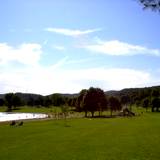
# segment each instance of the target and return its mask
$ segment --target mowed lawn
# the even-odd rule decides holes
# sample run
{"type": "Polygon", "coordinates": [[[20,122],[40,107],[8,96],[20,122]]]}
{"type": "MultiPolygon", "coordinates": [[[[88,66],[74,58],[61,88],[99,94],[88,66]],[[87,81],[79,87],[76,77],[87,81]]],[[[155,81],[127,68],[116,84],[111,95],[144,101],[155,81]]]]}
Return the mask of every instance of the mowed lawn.
{"type": "Polygon", "coordinates": [[[160,160],[160,113],[146,113],[141,116],[136,117],[132,118],[123,118],[89,119],[71,119],[66,121],[64,120],[49,120],[31,121],[25,122],[23,126],[19,127],[11,127],[7,124],[1,123],[0,126],[0,160],[160,160]]]}

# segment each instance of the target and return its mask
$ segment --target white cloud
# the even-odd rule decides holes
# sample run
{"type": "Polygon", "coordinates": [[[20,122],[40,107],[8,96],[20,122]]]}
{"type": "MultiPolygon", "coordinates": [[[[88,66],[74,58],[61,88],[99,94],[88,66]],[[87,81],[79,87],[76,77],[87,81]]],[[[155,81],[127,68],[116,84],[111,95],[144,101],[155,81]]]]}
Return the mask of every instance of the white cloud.
{"type": "Polygon", "coordinates": [[[52,65],[48,68],[53,69],[59,68],[64,65],[65,65],[69,57],[67,56],[63,58],[57,62],[53,65],[52,65]]]}
{"type": "Polygon", "coordinates": [[[95,29],[81,30],[72,29],[60,28],[46,28],[45,30],[49,32],[52,32],[60,34],[67,36],[72,36],[73,37],[85,35],[95,32],[102,30],[98,28],[99,29],[95,29]]]}
{"type": "Polygon", "coordinates": [[[130,69],[120,68],[122,69],[114,68],[109,69],[107,68],[94,68],[90,69],[72,70],[64,72],[63,74],[65,75],[69,75],[70,79],[75,83],[78,83],[84,86],[82,87],[89,87],[92,85],[96,85],[94,86],[100,87],[106,90],[111,89],[122,89],[128,87],[134,87],[142,85],[142,86],[151,81],[151,78],[149,73],[142,71],[130,69]]]}
{"type": "Polygon", "coordinates": [[[36,65],[40,59],[40,56],[42,52],[41,50],[41,46],[39,44],[33,43],[26,43],[22,44],[17,47],[13,47],[9,45],[6,43],[0,43],[0,64],[6,64],[10,62],[14,61],[27,65],[36,65]]]}
{"type": "Polygon", "coordinates": [[[90,51],[104,54],[109,55],[122,56],[143,54],[147,54],[151,55],[160,56],[160,49],[151,49],[143,46],[130,44],[116,40],[108,41],[103,41],[99,40],[95,43],[97,44],[85,45],[81,47],[84,48],[90,51]]]}
{"type": "Polygon", "coordinates": [[[89,88],[90,86],[99,87],[105,90],[116,89],[120,89],[132,87],[142,87],[154,84],[159,81],[159,76],[155,77],[150,73],[145,71],[129,69],[125,68],[101,68],[77,69],[73,68],[68,70],[65,65],[77,63],[82,63],[87,61],[91,59],[70,60],[67,56],[63,58],[53,65],[45,67],[44,66],[40,66],[39,62],[40,58],[42,52],[40,44],[31,44],[29,43],[20,45],[17,47],[13,47],[5,43],[0,43],[0,65],[2,66],[0,69],[0,93],[13,92],[25,92],[36,93],[45,95],[57,92],[66,93],[74,93],[79,91],[84,88],[89,88]],[[14,61],[24,64],[28,65],[30,67],[20,68],[15,68],[5,67],[5,64],[14,61]]]}
{"type": "Polygon", "coordinates": [[[73,64],[86,63],[87,61],[87,63],[95,59],[87,58],[86,58],[84,59],[78,59],[74,60],[76,59],[70,60],[69,60],[65,63],[68,64],[73,64]]]}
{"type": "Polygon", "coordinates": [[[67,49],[63,46],[59,45],[55,45],[54,44],[53,49],[55,49],[59,51],[65,51],[67,49]]]}
{"type": "Polygon", "coordinates": [[[154,81],[155,83],[157,79],[152,79],[151,73],[146,72],[137,70],[121,68],[122,69],[114,68],[109,69],[107,68],[101,68],[79,69],[66,69],[63,67],[61,67],[68,58],[63,59],[56,64],[52,66],[48,67],[43,67],[37,66],[33,68],[20,69],[14,70],[10,70],[10,72],[1,72],[0,80],[0,84],[1,92],[5,93],[8,92],[26,92],[37,93],[45,95],[57,92],[66,93],[75,93],[79,92],[82,88],[89,88],[90,86],[99,87],[105,90],[116,89],[120,89],[134,87],[143,87],[150,83],[151,86],[154,81]]]}

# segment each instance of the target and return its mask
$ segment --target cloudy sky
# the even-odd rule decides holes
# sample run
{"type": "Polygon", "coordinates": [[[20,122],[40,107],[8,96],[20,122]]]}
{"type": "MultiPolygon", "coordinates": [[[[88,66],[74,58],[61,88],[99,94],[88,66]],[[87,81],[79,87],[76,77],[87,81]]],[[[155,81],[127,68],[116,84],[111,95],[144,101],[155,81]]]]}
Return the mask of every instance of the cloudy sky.
{"type": "Polygon", "coordinates": [[[149,10],[142,10],[142,6],[134,0],[125,0],[125,2],[117,0],[27,0],[0,0],[0,93],[15,92],[20,92],[37,93],[45,95],[57,92],[66,93],[75,93],[84,88],[89,88],[90,86],[99,87],[106,91],[109,90],[119,90],[124,88],[137,87],[143,87],[156,85],[160,85],[160,14],[149,10]]]}

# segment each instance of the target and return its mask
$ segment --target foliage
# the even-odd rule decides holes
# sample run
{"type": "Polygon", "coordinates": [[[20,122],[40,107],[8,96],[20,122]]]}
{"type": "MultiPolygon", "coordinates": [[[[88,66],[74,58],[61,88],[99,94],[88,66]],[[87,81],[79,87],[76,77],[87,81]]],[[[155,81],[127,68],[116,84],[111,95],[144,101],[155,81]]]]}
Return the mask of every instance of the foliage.
{"type": "MultiPolygon", "coordinates": [[[[85,107],[84,98],[85,98],[88,91],[89,90],[85,89],[78,94],[55,94],[44,96],[35,94],[23,93],[16,93],[12,95],[16,96],[15,101],[14,98],[9,99],[7,100],[4,95],[0,94],[0,106],[5,104],[10,108],[14,107],[20,107],[26,105],[34,107],[43,107],[62,106],[66,104],[74,109],[76,108],[76,111],[80,112],[86,110],[86,113],[91,111],[93,109],[94,112],[98,110],[100,115],[104,110],[107,110],[107,102],[106,98],[104,98],[102,98],[105,104],[106,105],[101,105],[101,103],[97,104],[93,108],[89,109],[85,107]],[[12,99],[13,100],[14,100],[14,105],[13,103],[12,99]],[[11,104],[11,106],[7,105],[11,104]]],[[[148,108],[152,108],[151,103],[152,99],[160,97],[160,86],[154,86],[156,87],[137,88],[125,89],[118,91],[110,91],[100,94],[104,97],[104,95],[108,97],[112,97],[111,96],[115,97],[119,99],[122,105],[134,105],[145,107],[145,105],[143,106],[143,103],[146,98],[150,99],[150,102],[148,108]]],[[[93,101],[95,101],[95,98],[93,98],[93,101]]],[[[100,100],[101,102],[100,98],[98,101],[100,100]]],[[[8,93],[11,94],[13,93],[8,93]]]]}
{"type": "Polygon", "coordinates": [[[9,93],[5,95],[5,104],[8,108],[8,111],[12,111],[13,107],[15,108],[23,105],[23,103],[20,97],[13,93],[9,93]]]}
{"type": "MultiPolygon", "coordinates": [[[[139,106],[143,106],[143,102],[146,98],[150,99],[150,102],[153,98],[158,97],[156,98],[160,97],[160,86],[155,86],[153,87],[137,88],[125,89],[118,91],[113,92],[113,90],[110,94],[110,92],[106,92],[109,96],[113,96],[119,98],[117,99],[122,99],[122,98],[127,96],[130,97],[130,104],[139,106]]],[[[151,107],[151,102],[150,105],[147,107],[151,107]]],[[[122,104],[124,103],[121,100],[122,104]]]]}
{"type": "Polygon", "coordinates": [[[122,107],[120,102],[118,98],[112,96],[112,97],[109,98],[109,103],[111,114],[112,117],[112,113],[113,111],[117,111],[121,110],[122,107]]]}
{"type": "Polygon", "coordinates": [[[143,6],[144,9],[151,9],[153,11],[160,11],[160,0],[138,0],[143,6]]]}
{"type": "Polygon", "coordinates": [[[34,105],[37,106],[43,106],[44,104],[44,98],[42,96],[38,96],[34,101],[34,105]]]}
{"type": "Polygon", "coordinates": [[[0,106],[3,106],[5,103],[4,99],[0,98],[0,106]]]}
{"type": "Polygon", "coordinates": [[[146,111],[148,111],[146,110],[150,107],[151,103],[150,105],[150,99],[149,98],[145,98],[144,100],[143,98],[142,105],[144,109],[145,107],[146,111]]]}
{"type": "Polygon", "coordinates": [[[49,107],[52,105],[52,100],[48,97],[50,96],[47,96],[43,98],[43,106],[48,108],[49,107]]]}
{"type": "Polygon", "coordinates": [[[120,100],[121,104],[124,105],[128,105],[130,102],[130,97],[127,95],[123,96],[122,96],[120,100]]]}
{"type": "Polygon", "coordinates": [[[13,107],[15,108],[23,105],[23,103],[21,99],[21,98],[16,95],[15,94],[12,98],[14,99],[12,99],[13,103],[13,107]]]}
{"type": "Polygon", "coordinates": [[[34,106],[35,104],[34,98],[32,97],[30,97],[27,102],[27,105],[30,106],[34,106]]]}
{"type": "Polygon", "coordinates": [[[152,97],[159,97],[160,95],[160,90],[156,89],[153,89],[151,95],[152,93],[152,97]]]}
{"type": "Polygon", "coordinates": [[[64,97],[63,97],[59,94],[54,94],[50,96],[52,103],[53,106],[60,106],[64,104],[65,104],[65,102],[64,97]]]}
{"type": "Polygon", "coordinates": [[[76,98],[75,107],[76,105],[76,110],[79,111],[83,111],[84,107],[83,109],[84,105],[83,107],[84,96],[85,97],[87,93],[87,90],[86,89],[82,89],[79,94],[80,95],[76,98]]]}
{"type": "Polygon", "coordinates": [[[13,104],[13,100],[14,94],[13,93],[9,93],[5,95],[5,103],[8,108],[8,111],[12,111],[13,104]]]}
{"type": "Polygon", "coordinates": [[[155,110],[155,108],[158,113],[160,106],[160,98],[157,98],[157,97],[153,99],[152,102],[152,112],[156,111],[155,110]]]}
{"type": "Polygon", "coordinates": [[[87,112],[91,112],[93,118],[94,114],[94,112],[97,111],[101,112],[106,109],[107,109],[107,102],[106,97],[104,91],[99,88],[94,88],[92,87],[88,89],[85,93],[83,97],[83,101],[81,102],[83,107],[82,106],[83,110],[84,112],[85,110],[85,116],[87,116],[87,112]]]}

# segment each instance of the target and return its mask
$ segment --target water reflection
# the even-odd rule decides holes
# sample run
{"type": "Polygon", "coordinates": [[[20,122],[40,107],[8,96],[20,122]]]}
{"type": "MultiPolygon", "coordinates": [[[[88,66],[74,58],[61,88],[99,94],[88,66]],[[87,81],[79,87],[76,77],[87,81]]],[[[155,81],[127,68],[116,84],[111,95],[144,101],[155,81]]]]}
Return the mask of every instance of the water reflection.
{"type": "Polygon", "coordinates": [[[14,120],[18,120],[31,119],[37,119],[46,118],[49,116],[45,114],[33,113],[14,113],[0,112],[0,122],[10,121],[14,120]]]}

